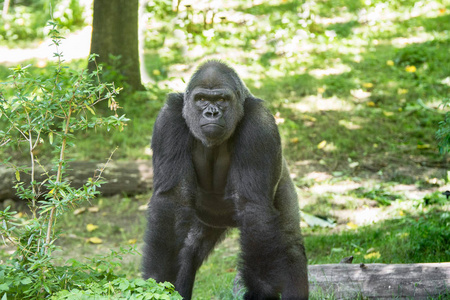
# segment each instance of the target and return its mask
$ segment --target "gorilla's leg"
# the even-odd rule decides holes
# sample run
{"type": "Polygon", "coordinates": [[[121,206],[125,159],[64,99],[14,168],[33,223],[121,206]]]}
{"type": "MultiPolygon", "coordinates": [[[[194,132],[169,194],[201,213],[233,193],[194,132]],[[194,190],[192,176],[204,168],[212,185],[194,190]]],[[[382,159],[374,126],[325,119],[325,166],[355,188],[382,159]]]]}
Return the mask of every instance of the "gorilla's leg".
{"type": "Polygon", "coordinates": [[[196,219],[193,225],[188,233],[184,243],[184,245],[179,254],[179,260],[180,266],[175,285],[176,289],[184,299],[191,299],[196,272],[214,247],[222,238],[226,228],[213,228],[205,225],[196,219]]]}

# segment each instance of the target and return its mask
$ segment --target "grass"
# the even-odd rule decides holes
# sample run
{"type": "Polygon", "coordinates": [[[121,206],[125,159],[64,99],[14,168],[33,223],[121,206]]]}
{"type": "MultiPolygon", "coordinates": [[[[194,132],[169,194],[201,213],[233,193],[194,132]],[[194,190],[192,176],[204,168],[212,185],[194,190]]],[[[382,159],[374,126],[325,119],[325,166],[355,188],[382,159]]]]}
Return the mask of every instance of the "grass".
{"type": "MultiPolygon", "coordinates": [[[[358,1],[344,0],[322,1],[267,1],[254,6],[237,2],[221,8],[227,19],[206,27],[215,34],[208,37],[201,23],[191,24],[180,14],[175,26],[173,22],[174,14],[166,15],[157,11],[152,20],[152,33],[146,37],[145,66],[153,81],[147,92],[130,95],[124,92],[119,102],[130,121],[123,133],[111,133],[99,128],[94,134],[80,134],[70,157],[80,160],[105,160],[113,149],[119,145],[113,159],[127,160],[150,159],[149,143],[154,121],[167,93],[191,73],[198,61],[208,58],[221,58],[235,66],[252,92],[263,100],[277,117],[285,154],[299,192],[301,209],[305,212],[334,222],[335,228],[304,227],[303,231],[310,264],[337,263],[344,257],[354,255],[354,263],[406,263],[450,261],[450,237],[448,233],[450,204],[440,193],[448,188],[448,159],[438,152],[435,133],[446,112],[438,106],[450,95],[450,57],[447,52],[450,47],[450,4],[449,0],[417,1],[358,1]],[[183,31],[185,35],[174,37],[174,28],[183,31]],[[164,39],[154,34],[155,30],[164,33],[164,39]]],[[[63,232],[61,257],[84,256],[107,252],[111,248],[135,244],[140,250],[145,226],[145,212],[138,210],[151,196],[145,195],[134,198],[124,197],[102,198],[93,203],[100,211],[74,215],[70,213],[61,220],[59,229],[63,232]],[[94,236],[103,240],[102,244],[92,244],[85,241],[94,236]],[[90,232],[85,228],[89,223],[100,227],[90,232]]],[[[196,299],[233,299],[232,286],[238,259],[238,230],[231,232],[201,268],[196,281],[194,294],[196,299]]],[[[139,256],[125,257],[120,271],[131,277],[139,276],[139,256]]],[[[19,147],[0,150],[0,158],[13,157],[20,160],[19,147]]],[[[50,64],[45,68],[30,67],[31,72],[45,76],[51,72],[50,64]]],[[[0,67],[0,81],[5,81],[8,74],[7,64],[0,67]]],[[[313,299],[334,299],[334,295],[313,295],[313,299]]],[[[84,66],[85,61],[71,61],[75,69],[84,66]]],[[[0,248],[0,257],[8,256],[8,249],[0,248]]],[[[43,143],[38,150],[45,154],[48,146],[43,143]]],[[[202,13],[194,6],[194,16],[202,13]]]]}
{"type": "Polygon", "coordinates": [[[310,264],[317,264],[338,263],[342,258],[352,255],[354,256],[354,263],[398,263],[447,262],[450,257],[448,246],[450,235],[446,229],[450,221],[450,213],[437,210],[433,210],[425,214],[401,216],[371,225],[343,231],[338,234],[333,234],[326,230],[304,230],[306,243],[310,264]]]}
{"type": "MultiPolygon", "coordinates": [[[[317,264],[338,263],[342,258],[353,255],[353,263],[408,263],[447,262],[450,258],[450,233],[447,229],[450,224],[450,212],[441,205],[420,206],[417,202],[416,208],[409,207],[417,212],[412,214],[402,206],[404,210],[397,209],[394,217],[366,226],[354,226],[350,229],[345,229],[346,226],[331,230],[327,228],[307,227],[303,229],[309,264],[317,264]]],[[[145,226],[145,212],[141,207],[146,205],[150,195],[141,195],[133,198],[122,196],[97,199],[80,214],[80,207],[74,212],[69,212],[58,221],[58,228],[63,234],[58,243],[62,250],[55,253],[63,261],[71,257],[82,258],[107,253],[112,249],[136,247],[139,251],[142,247],[142,238],[145,226]],[[103,240],[97,244],[90,242],[93,237],[103,240]],[[88,226],[94,225],[99,227],[91,231],[88,231],[88,226]]],[[[238,230],[232,230],[201,268],[198,274],[194,290],[195,299],[234,299],[232,289],[239,255],[238,230]]],[[[126,274],[130,278],[137,278],[140,273],[140,255],[126,255],[117,271],[126,274]]],[[[0,256],[7,256],[6,251],[0,251],[0,256]]],[[[312,297],[316,299],[323,299],[322,296],[312,297]]]]}

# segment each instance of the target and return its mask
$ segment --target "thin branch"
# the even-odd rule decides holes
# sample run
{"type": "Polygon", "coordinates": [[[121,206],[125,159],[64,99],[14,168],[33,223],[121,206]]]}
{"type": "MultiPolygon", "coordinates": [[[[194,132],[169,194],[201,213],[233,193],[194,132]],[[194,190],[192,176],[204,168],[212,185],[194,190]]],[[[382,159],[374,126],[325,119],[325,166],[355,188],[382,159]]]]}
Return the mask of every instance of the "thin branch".
{"type": "Polygon", "coordinates": [[[7,140],[0,144],[0,148],[1,147],[9,143],[11,140],[9,137],[7,140]]]}
{"type": "Polygon", "coordinates": [[[35,215],[36,207],[36,197],[35,182],[35,160],[33,152],[36,144],[34,145],[33,146],[32,133],[31,126],[31,122],[28,111],[26,110],[25,110],[29,127],[28,132],[29,138],[28,143],[29,141],[29,150],[31,162],[31,182],[30,182],[32,189],[33,195],[32,202],[32,206],[33,216],[36,220],[36,213],[35,215]]]}
{"type": "Polygon", "coordinates": [[[26,140],[28,141],[28,138],[24,132],[16,126],[14,122],[9,118],[7,114],[4,114],[4,115],[8,121],[9,121],[13,128],[17,130],[25,139],[26,140]]]}
{"type": "Polygon", "coordinates": [[[101,172],[97,175],[97,179],[94,181],[97,182],[100,180],[102,174],[111,160],[112,160],[112,157],[115,152],[118,148],[117,146],[111,153],[104,166],[99,170],[101,172]]]}
{"type": "MultiPolygon", "coordinates": [[[[64,130],[64,134],[61,147],[57,173],[56,179],[56,183],[60,183],[62,178],[62,169],[64,158],[65,150],[67,142],[67,135],[69,130],[70,124],[71,115],[73,110],[72,105],[73,97],[69,103],[69,111],[67,116],[64,130]]],[[[56,208],[56,206],[53,206],[50,212],[50,217],[49,215],[47,230],[45,248],[44,253],[47,255],[50,242],[51,238],[51,234],[56,208]]],[[[52,195],[56,196],[56,192],[52,195]]]]}
{"type": "Polygon", "coordinates": [[[38,134],[36,138],[35,142],[33,146],[33,148],[34,150],[37,146],[39,142],[40,138],[41,130],[40,131],[39,129],[38,134]]]}

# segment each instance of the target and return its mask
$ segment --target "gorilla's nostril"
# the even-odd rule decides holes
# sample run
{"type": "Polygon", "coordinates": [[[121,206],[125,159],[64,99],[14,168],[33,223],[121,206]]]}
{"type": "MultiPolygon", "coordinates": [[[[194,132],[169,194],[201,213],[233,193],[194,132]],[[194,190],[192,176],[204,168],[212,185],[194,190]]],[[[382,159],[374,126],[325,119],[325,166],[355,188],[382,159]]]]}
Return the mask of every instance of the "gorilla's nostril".
{"type": "Polygon", "coordinates": [[[212,119],[213,118],[217,118],[221,117],[221,113],[218,108],[210,106],[204,111],[203,116],[206,118],[212,119]]]}

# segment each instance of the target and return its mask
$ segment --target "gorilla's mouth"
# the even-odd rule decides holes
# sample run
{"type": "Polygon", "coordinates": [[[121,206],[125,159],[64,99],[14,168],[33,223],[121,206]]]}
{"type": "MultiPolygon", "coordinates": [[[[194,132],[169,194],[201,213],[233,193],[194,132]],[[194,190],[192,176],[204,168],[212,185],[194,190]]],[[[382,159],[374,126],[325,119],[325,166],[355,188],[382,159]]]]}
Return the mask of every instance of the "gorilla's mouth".
{"type": "Polygon", "coordinates": [[[221,125],[216,123],[209,123],[201,125],[202,128],[211,128],[211,129],[215,128],[220,129],[225,127],[221,125]]]}
{"type": "Polygon", "coordinates": [[[209,123],[201,125],[201,130],[202,132],[207,138],[212,139],[222,136],[225,127],[217,123],[209,123]]]}

